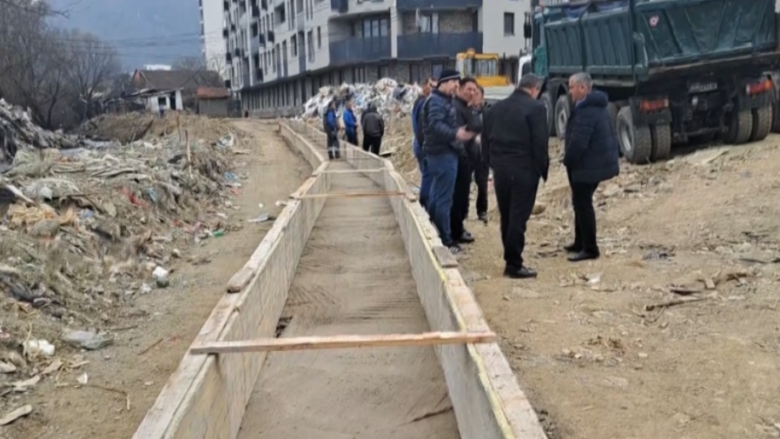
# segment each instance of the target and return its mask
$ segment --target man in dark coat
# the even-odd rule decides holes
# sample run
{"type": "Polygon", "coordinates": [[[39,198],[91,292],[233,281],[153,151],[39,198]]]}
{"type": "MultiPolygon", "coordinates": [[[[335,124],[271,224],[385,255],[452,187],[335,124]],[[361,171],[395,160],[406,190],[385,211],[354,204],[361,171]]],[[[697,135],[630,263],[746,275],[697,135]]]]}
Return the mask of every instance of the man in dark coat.
{"type": "Polygon", "coordinates": [[[485,114],[482,141],[489,154],[490,165],[493,169],[495,191],[501,219],[501,234],[504,251],[505,268],[504,275],[511,278],[527,278],[536,277],[536,272],[525,265],[522,255],[524,249],[526,225],[534,206],[540,179],[547,180],[549,166],[547,113],[544,104],[536,99],[543,83],[542,78],[528,73],[521,78],[518,88],[507,98],[495,104],[485,114]]]}
{"type": "Polygon", "coordinates": [[[565,247],[567,251],[573,253],[568,259],[573,262],[599,258],[600,254],[597,243],[595,212],[592,199],[599,183],[613,178],[619,174],[619,149],[616,131],[607,109],[608,99],[606,94],[592,89],[592,79],[588,73],[579,73],[572,76],[569,81],[569,92],[575,105],[566,126],[565,139],[564,166],[566,167],[572,194],[572,203],[575,216],[575,234],[573,244],[565,247]]]}
{"type": "Polygon", "coordinates": [[[427,210],[428,199],[430,191],[431,179],[426,160],[422,148],[424,136],[423,131],[424,122],[422,116],[423,112],[421,111],[424,103],[436,85],[436,80],[432,77],[427,79],[421,94],[414,103],[412,114],[412,123],[414,135],[413,146],[413,152],[418,162],[419,171],[421,177],[419,199],[421,205],[427,210]]]}
{"type": "Polygon", "coordinates": [[[346,107],[342,115],[342,120],[344,124],[345,136],[347,141],[351,144],[356,146],[358,145],[357,126],[357,121],[354,113],[352,101],[348,101],[345,106],[346,107]]]}
{"type": "Polygon", "coordinates": [[[323,129],[327,138],[327,150],[329,159],[340,158],[340,151],[338,137],[338,128],[335,107],[335,101],[331,101],[328,105],[324,115],[323,116],[323,129]]]}
{"type": "MultiPolygon", "coordinates": [[[[463,143],[464,149],[458,158],[458,168],[456,178],[451,215],[451,231],[453,239],[459,243],[470,243],[474,241],[473,236],[465,228],[464,223],[468,213],[473,170],[479,162],[479,145],[472,139],[463,143]]],[[[463,78],[460,82],[459,90],[453,101],[457,114],[458,126],[466,126],[469,132],[479,134],[482,130],[482,121],[474,115],[471,107],[475,96],[478,91],[476,81],[472,78],[463,78]]]]}
{"type": "MultiPolygon", "coordinates": [[[[476,208],[478,219],[487,223],[488,197],[489,164],[486,159],[489,156],[483,152],[483,145],[481,140],[481,136],[475,137],[475,142],[478,147],[477,152],[480,155],[475,159],[474,174],[474,178],[477,188],[476,208]]],[[[483,117],[485,109],[484,96],[484,87],[478,86],[478,90],[472,105],[472,111],[481,125],[483,122],[483,117]]],[[[469,206],[467,205],[464,218],[468,217],[469,206]]]]}
{"type": "Polygon", "coordinates": [[[384,134],[385,127],[382,117],[378,112],[376,106],[371,103],[361,117],[361,125],[363,129],[364,136],[363,141],[363,150],[378,155],[380,151],[381,147],[382,138],[384,134]]]}
{"type": "Polygon", "coordinates": [[[425,102],[422,109],[424,122],[423,133],[423,149],[432,180],[428,203],[428,211],[439,232],[442,244],[450,248],[454,254],[462,250],[453,238],[451,232],[451,213],[455,183],[458,166],[458,158],[464,149],[463,142],[471,139],[476,135],[467,131],[466,126],[458,126],[456,110],[452,103],[452,96],[458,92],[460,75],[456,70],[443,70],[439,76],[436,88],[425,102]]]}

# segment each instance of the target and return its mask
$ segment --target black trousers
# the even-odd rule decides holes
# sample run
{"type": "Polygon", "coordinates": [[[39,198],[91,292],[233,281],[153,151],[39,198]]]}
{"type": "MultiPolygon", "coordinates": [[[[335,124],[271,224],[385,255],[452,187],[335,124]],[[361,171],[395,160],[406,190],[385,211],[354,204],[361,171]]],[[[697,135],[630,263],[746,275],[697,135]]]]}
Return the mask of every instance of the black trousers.
{"type": "Polygon", "coordinates": [[[335,158],[340,158],[340,146],[338,138],[337,132],[334,131],[326,133],[327,141],[327,147],[328,157],[332,159],[335,158]]]}
{"type": "Polygon", "coordinates": [[[526,169],[508,169],[494,168],[494,183],[496,196],[501,219],[501,234],[504,251],[504,260],[508,269],[518,269],[524,267],[524,261],[522,255],[525,244],[525,234],[527,222],[531,215],[538,190],[540,176],[537,171],[526,169]]]}
{"type": "Polygon", "coordinates": [[[598,186],[598,183],[573,183],[569,177],[569,181],[572,194],[572,202],[575,218],[575,228],[574,246],[578,249],[591,254],[599,254],[597,242],[597,228],[595,212],[593,205],[593,196],[598,186]]]}
{"type": "Polygon", "coordinates": [[[468,159],[462,157],[458,159],[458,167],[453,196],[453,200],[450,217],[451,219],[451,235],[453,240],[457,242],[463,235],[465,230],[464,223],[468,213],[471,184],[472,169],[468,159]]]}
{"type": "Polygon", "coordinates": [[[478,215],[486,214],[488,209],[488,192],[489,168],[488,162],[480,162],[476,167],[474,177],[477,187],[476,211],[478,215]]]}
{"type": "Polygon", "coordinates": [[[380,155],[379,154],[381,147],[382,136],[374,136],[364,135],[363,142],[363,151],[370,152],[376,155],[380,155]]]}

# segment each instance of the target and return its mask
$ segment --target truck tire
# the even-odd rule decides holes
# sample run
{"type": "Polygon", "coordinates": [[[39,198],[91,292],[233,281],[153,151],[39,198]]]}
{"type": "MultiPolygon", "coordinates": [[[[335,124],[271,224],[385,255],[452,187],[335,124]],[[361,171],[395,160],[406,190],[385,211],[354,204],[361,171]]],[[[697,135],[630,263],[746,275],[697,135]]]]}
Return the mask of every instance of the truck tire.
{"type": "Polygon", "coordinates": [[[653,146],[652,137],[650,127],[646,126],[635,127],[634,125],[630,105],[619,110],[617,118],[616,129],[621,151],[630,164],[645,164],[650,162],[653,146]]]}
{"type": "Polygon", "coordinates": [[[764,107],[752,110],[752,127],[750,139],[751,142],[764,140],[771,131],[773,123],[773,113],[771,105],[764,107]]]}
{"type": "Polygon", "coordinates": [[[551,137],[555,136],[556,132],[555,123],[555,119],[554,115],[555,111],[555,106],[550,95],[549,91],[544,91],[540,97],[540,101],[544,104],[547,111],[547,120],[549,131],[550,138],[551,137]]]}
{"type": "Polygon", "coordinates": [[[565,130],[571,111],[571,104],[568,96],[564,94],[558,98],[555,108],[555,130],[558,138],[562,140],[565,138],[565,130]]]}
{"type": "Polygon", "coordinates": [[[750,139],[752,131],[753,119],[751,110],[742,110],[732,113],[729,123],[728,130],[723,134],[723,139],[726,143],[733,144],[744,144],[750,139]]]}
{"type": "Polygon", "coordinates": [[[606,107],[614,128],[615,127],[617,126],[617,116],[619,109],[619,108],[616,103],[610,102],[606,107]]]}
{"type": "Polygon", "coordinates": [[[771,131],[776,133],[780,133],[780,107],[777,102],[773,104],[772,103],[773,115],[773,122],[772,126],[771,131]]]}
{"type": "Polygon", "coordinates": [[[651,158],[652,162],[666,160],[670,156],[672,144],[671,125],[654,125],[650,128],[652,140],[652,145],[651,158]]]}

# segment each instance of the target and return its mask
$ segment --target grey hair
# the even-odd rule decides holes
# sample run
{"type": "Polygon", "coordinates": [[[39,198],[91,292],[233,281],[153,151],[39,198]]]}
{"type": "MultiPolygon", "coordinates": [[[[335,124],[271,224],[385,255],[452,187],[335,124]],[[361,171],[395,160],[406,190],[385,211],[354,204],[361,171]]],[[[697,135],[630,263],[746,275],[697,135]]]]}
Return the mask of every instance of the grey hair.
{"type": "Polygon", "coordinates": [[[527,89],[533,89],[540,88],[543,84],[543,79],[539,76],[532,73],[529,73],[522,76],[518,84],[518,88],[527,89]]]}
{"type": "Polygon", "coordinates": [[[588,89],[592,88],[593,81],[591,75],[586,72],[582,72],[571,75],[571,79],[575,84],[579,84],[584,86],[588,89]]]}

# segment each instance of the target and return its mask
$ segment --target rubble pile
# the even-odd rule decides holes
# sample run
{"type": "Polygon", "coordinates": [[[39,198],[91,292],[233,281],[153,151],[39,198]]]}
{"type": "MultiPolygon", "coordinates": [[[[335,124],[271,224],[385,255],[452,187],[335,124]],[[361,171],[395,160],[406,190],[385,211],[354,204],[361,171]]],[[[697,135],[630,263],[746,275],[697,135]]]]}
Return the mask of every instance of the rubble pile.
{"type": "Polygon", "coordinates": [[[343,110],[343,104],[351,100],[355,105],[355,111],[357,116],[371,104],[375,105],[380,113],[387,119],[391,116],[401,116],[410,114],[415,101],[421,92],[420,87],[415,84],[403,84],[389,78],[383,78],[372,84],[343,84],[338,87],[325,86],[320,89],[318,94],[310,99],[304,106],[303,117],[318,117],[323,114],[327,106],[331,101],[336,100],[339,116],[343,110]]]}
{"type": "Polygon", "coordinates": [[[229,213],[238,209],[231,200],[241,186],[233,164],[233,155],[244,153],[234,147],[234,136],[226,135],[214,142],[185,138],[175,133],[149,141],[140,140],[124,145],[116,142],[96,148],[83,141],[77,148],[57,149],[69,136],[45,131],[31,124],[23,113],[14,113],[12,131],[8,131],[7,118],[2,115],[4,142],[36,148],[18,148],[9,167],[0,176],[0,307],[4,311],[0,323],[0,339],[6,349],[0,349],[0,368],[7,363],[5,356],[22,353],[23,359],[13,363],[23,371],[52,359],[50,352],[69,344],[88,350],[111,342],[111,337],[95,329],[110,327],[122,314],[122,306],[131,304],[135,297],[169,286],[168,274],[174,259],[185,258],[189,247],[240,228],[245,221],[229,213]],[[30,139],[43,139],[31,144],[30,139]]]}

